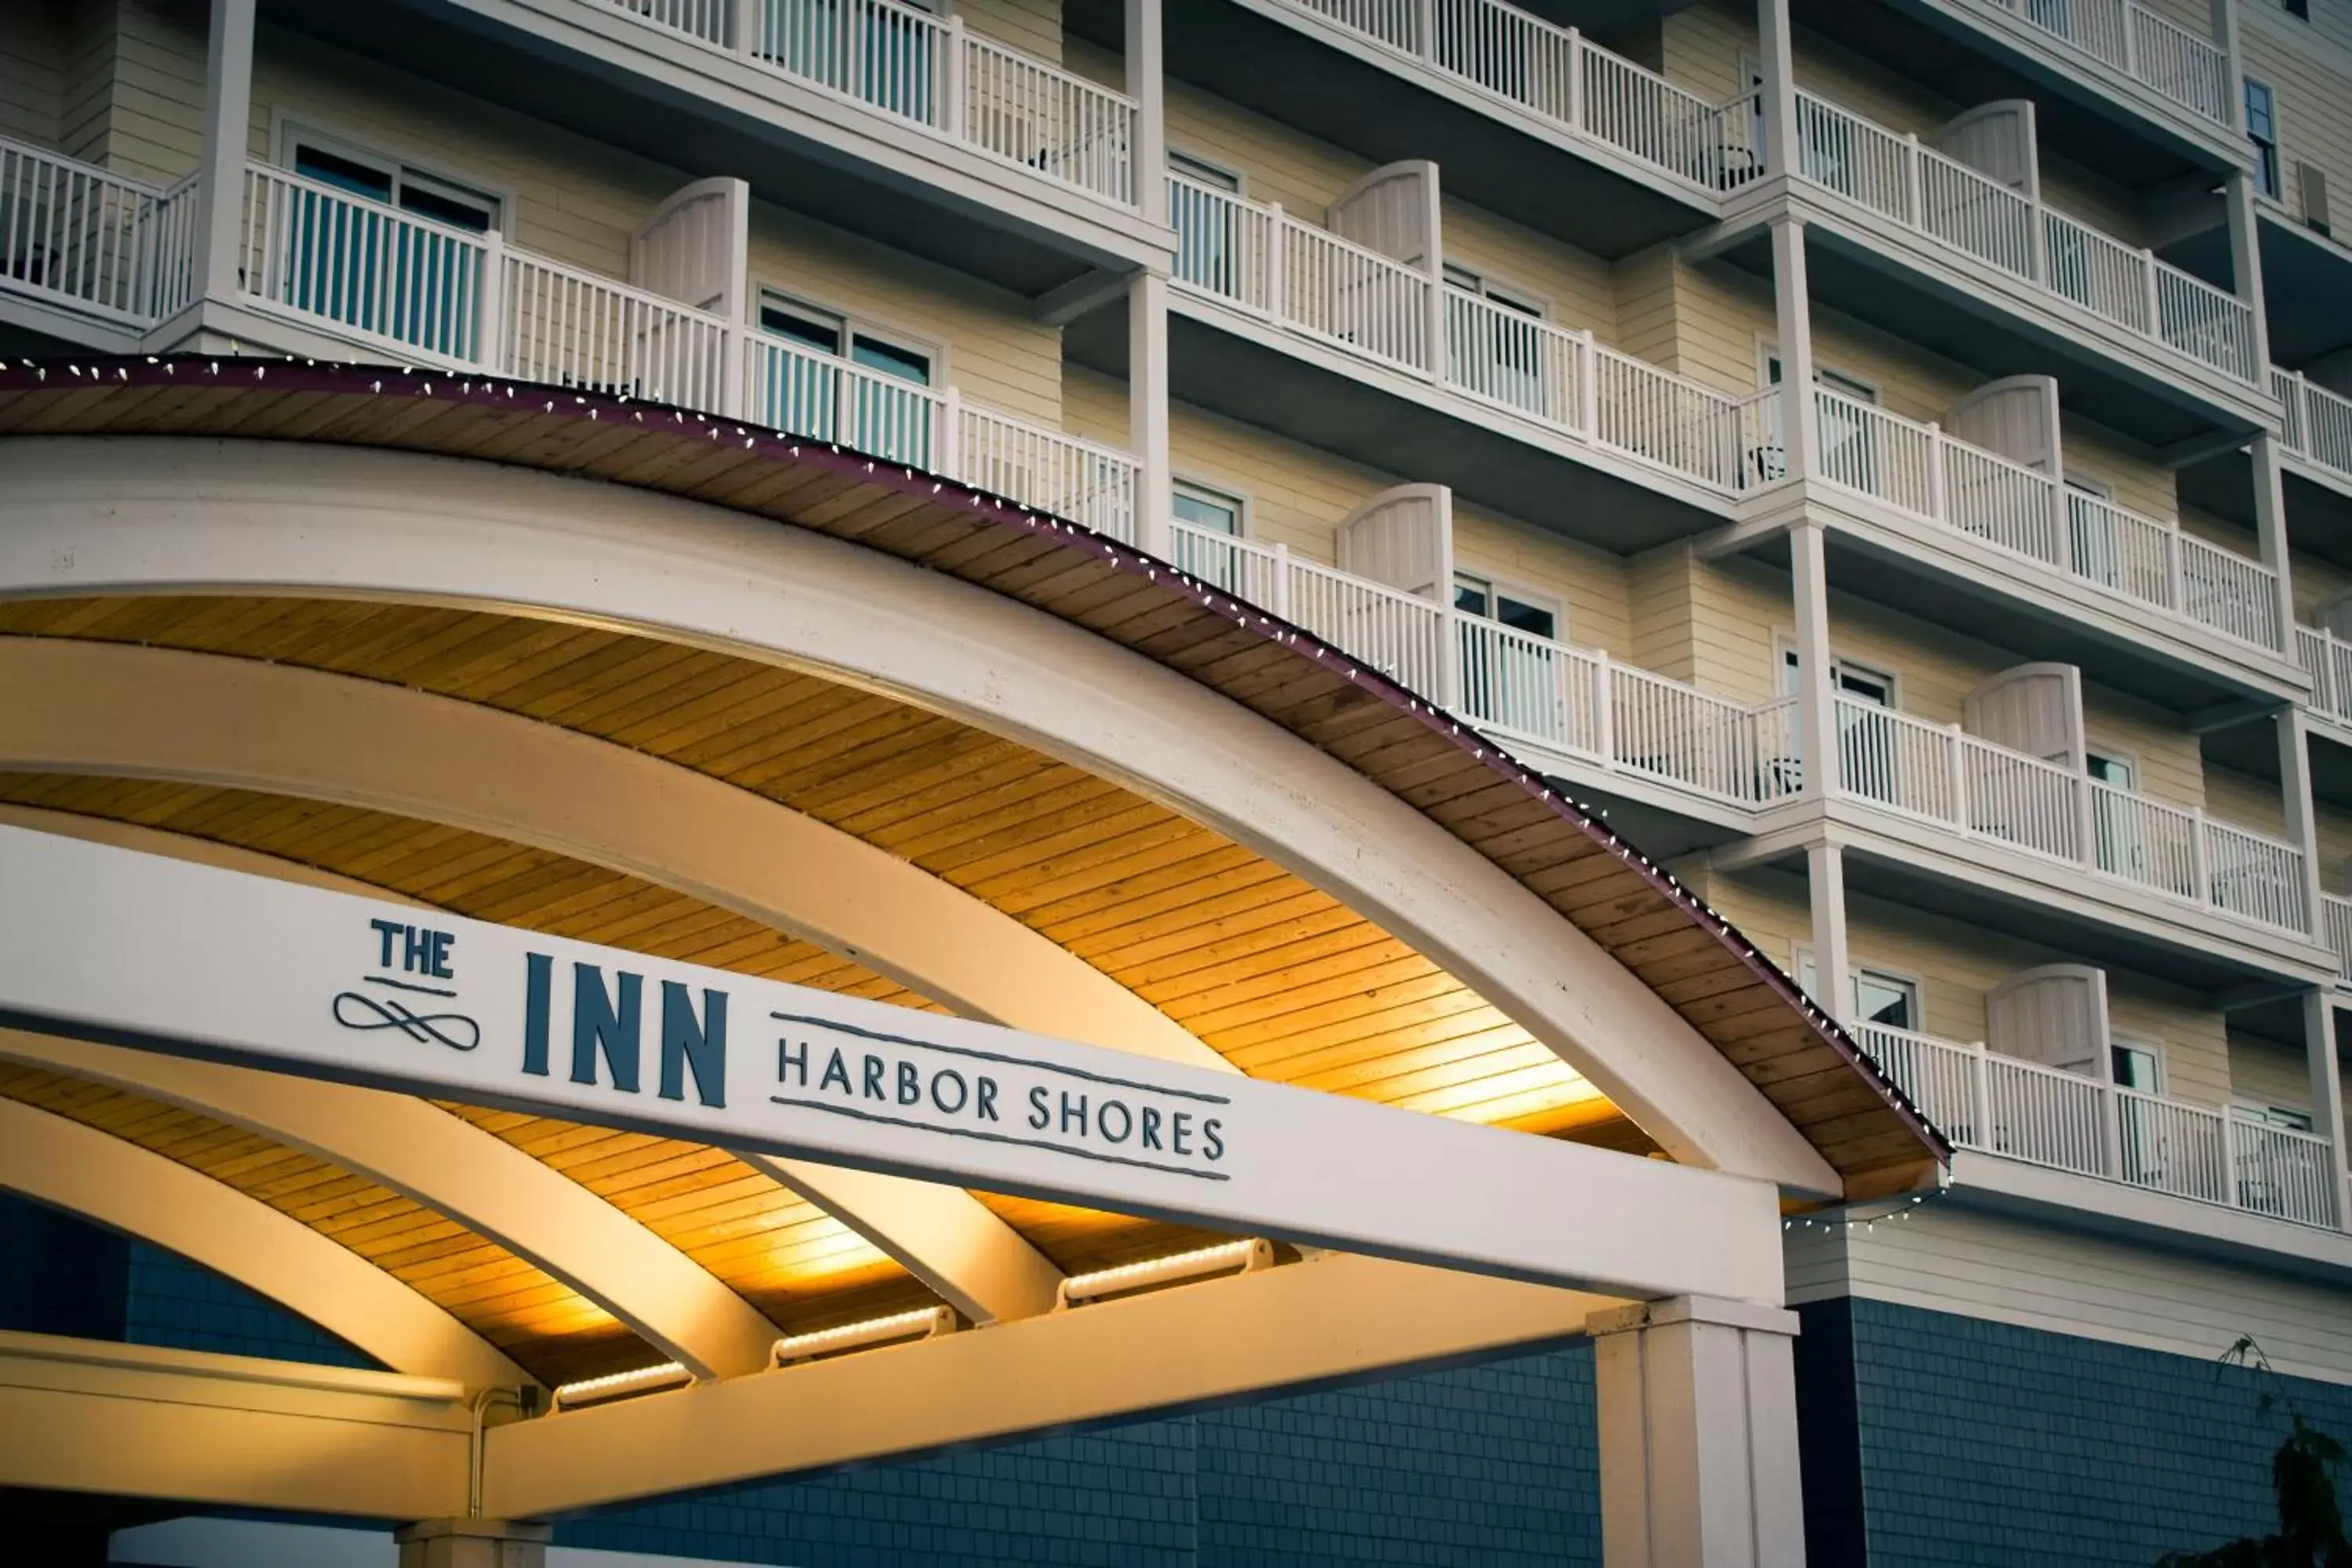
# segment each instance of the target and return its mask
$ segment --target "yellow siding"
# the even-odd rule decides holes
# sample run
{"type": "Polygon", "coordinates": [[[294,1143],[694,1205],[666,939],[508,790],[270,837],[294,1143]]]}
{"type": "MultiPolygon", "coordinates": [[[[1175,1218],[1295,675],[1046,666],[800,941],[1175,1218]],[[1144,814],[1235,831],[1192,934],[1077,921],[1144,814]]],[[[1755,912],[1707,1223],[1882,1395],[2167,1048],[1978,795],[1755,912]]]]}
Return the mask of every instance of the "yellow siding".
{"type": "MultiPolygon", "coordinates": [[[[2012,974],[2038,965],[2076,961],[2073,954],[1871,897],[1848,893],[1849,951],[1852,963],[1909,978],[1919,986],[1923,1032],[1964,1043],[1985,1038],[1985,995],[2012,974]]],[[[2113,968],[2106,970],[2111,1024],[2116,1034],[2160,1045],[2166,1092],[2197,1103],[2223,1104],[2231,1089],[2231,1060],[2224,1017],[2200,994],[2135,971],[2113,968]]],[[[1796,948],[1811,942],[1805,879],[1800,874],[1769,870],[1731,876],[1706,871],[1703,895],[1777,963],[1793,969],[1796,948]]]]}
{"type": "Polygon", "coordinates": [[[956,0],[951,11],[974,33],[1006,45],[1039,59],[1058,64],[1063,60],[1063,33],[1060,0],[956,0]]]}
{"type": "Polygon", "coordinates": [[[2228,1039],[2232,1094],[2242,1100],[2278,1107],[2309,1110],[2312,1101],[2309,1059],[2303,1048],[2264,1037],[2234,1033],[2228,1039]]]}
{"type": "Polygon", "coordinates": [[[56,148],[60,139],[68,31],[62,0],[24,0],[14,5],[0,5],[0,135],[44,148],[56,148]]]}
{"type": "MultiPolygon", "coordinates": [[[[2327,179],[2332,217],[2339,235],[2352,230],[2352,39],[2322,37],[2283,14],[2271,14],[2263,0],[2242,5],[2241,41],[2248,75],[2273,88],[2279,127],[2283,202],[2298,216],[2305,216],[2297,164],[2307,160],[2320,168],[2327,179]]],[[[2345,26],[2340,18],[2331,25],[2339,31],[2345,26]]]]}
{"type": "Polygon", "coordinates": [[[162,0],[112,0],[69,9],[59,129],[61,150],[130,176],[156,183],[173,183],[193,171],[202,154],[205,16],[201,8],[165,5],[162,0]]]}

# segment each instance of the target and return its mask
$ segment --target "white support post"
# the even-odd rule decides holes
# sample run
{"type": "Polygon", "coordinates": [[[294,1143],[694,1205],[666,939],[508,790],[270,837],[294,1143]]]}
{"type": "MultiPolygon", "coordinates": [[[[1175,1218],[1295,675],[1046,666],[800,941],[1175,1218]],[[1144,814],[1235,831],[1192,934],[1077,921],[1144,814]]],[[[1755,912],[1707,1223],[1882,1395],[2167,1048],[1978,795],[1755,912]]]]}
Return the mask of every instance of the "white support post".
{"type": "Polygon", "coordinates": [[[2292,578],[2291,546],[2279,438],[2264,430],[2254,435],[2250,445],[2253,507],[2260,562],[2273,574],[2284,652],[2291,661],[2295,656],[2295,607],[2292,578]]]}
{"type": "Polygon", "coordinates": [[[1792,1356],[1798,1317],[1785,1310],[1696,1298],[1678,1298],[1591,1315],[1586,1325],[1594,1342],[1605,1568],[1801,1568],[1805,1556],[1792,1356]]]}
{"type": "Polygon", "coordinates": [[[1606,650],[1596,650],[1594,668],[1595,691],[1595,748],[1603,767],[1613,767],[1615,763],[1614,674],[1612,658],[1606,650]]]}
{"type": "Polygon", "coordinates": [[[1138,105],[1132,153],[1135,203],[1148,217],[1166,221],[1165,174],[1164,46],[1161,0],[1124,0],[1125,91],[1138,105]]]}
{"type": "Polygon", "coordinates": [[[1809,519],[1791,527],[1790,536],[1798,679],[1800,753],[1803,760],[1804,794],[1818,802],[1832,799],[1840,789],[1832,657],[1830,641],[1824,529],[1809,519]]]}
{"type": "Polygon", "coordinates": [[[2307,722],[2303,708],[2291,704],[2281,708],[2274,716],[2286,836],[2300,852],[2300,895],[2304,918],[2303,928],[2324,942],[2326,937],[2322,914],[2319,848],[2309,757],[2307,722]]]}
{"type": "Polygon", "coordinates": [[[1139,464],[1136,546],[1164,560],[1170,552],[1167,521],[1171,491],[1169,422],[1168,278],[1164,275],[1142,269],[1130,278],[1128,290],[1129,445],[1139,464]]]}
{"type": "Polygon", "coordinates": [[[1811,331],[1804,224],[1784,217],[1771,223],[1777,345],[1780,367],[1781,423],[1788,475],[1809,479],[1816,471],[1819,448],[1817,405],[1813,395],[1814,366],[1811,331]]]}
{"type": "Polygon", "coordinates": [[[2223,79],[2224,108],[2228,125],[2242,132],[2244,129],[2244,95],[2242,85],[2242,57],[2236,0],[2210,0],[2210,16],[2214,43],[2224,57],[2223,79]]]}
{"type": "Polygon", "coordinates": [[[1799,137],[1790,0],[1758,0],[1758,26],[1759,41],[1765,169],[1771,175],[1788,175],[1796,169],[1799,137]]]}
{"type": "Polygon", "coordinates": [[[482,275],[476,294],[477,317],[474,358],[481,369],[491,374],[511,374],[509,357],[511,335],[508,330],[506,291],[508,268],[503,235],[495,227],[485,233],[481,256],[482,275]]]}
{"type": "Polygon", "coordinates": [[[2346,1155],[2341,1072],[2337,1053],[2334,1002],[2331,989],[2322,986],[2305,992],[2303,998],[2303,1017],[2310,1082],[2314,1132],[2328,1140],[2331,1195],[2337,1228],[2352,1228],[2352,1215],[2345,1206],[2346,1155]]]}
{"type": "Polygon", "coordinates": [[[542,1524],[468,1517],[428,1521],[404,1525],[395,1531],[398,1568],[544,1568],[551,1527],[542,1524]]]}
{"type": "Polygon", "coordinates": [[[1807,847],[1807,867],[1814,978],[1812,995],[1817,1005],[1841,1022],[1849,1022],[1853,1009],[1842,847],[1834,843],[1825,842],[1807,847]]]}
{"type": "MultiPolygon", "coordinates": [[[[2254,380],[2267,392],[2270,359],[2261,262],[2259,226],[2252,174],[2238,170],[2228,176],[2224,189],[2234,293],[2251,310],[2254,380]]],[[[2160,321],[2154,330],[2161,337],[2160,321]]]]}
{"type": "Polygon", "coordinates": [[[246,157],[251,113],[251,89],[257,0],[211,0],[205,89],[204,159],[196,185],[193,299],[229,300],[238,291],[246,157]]]}

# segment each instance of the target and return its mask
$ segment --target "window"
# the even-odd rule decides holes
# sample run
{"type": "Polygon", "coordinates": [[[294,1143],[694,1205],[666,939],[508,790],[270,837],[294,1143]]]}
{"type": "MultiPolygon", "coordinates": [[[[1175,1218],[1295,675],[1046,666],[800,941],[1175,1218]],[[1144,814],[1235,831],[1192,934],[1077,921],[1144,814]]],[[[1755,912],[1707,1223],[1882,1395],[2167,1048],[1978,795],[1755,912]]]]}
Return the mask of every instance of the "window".
{"type": "MultiPolygon", "coordinates": [[[[1849,982],[1853,1002],[1853,1016],[1857,1022],[1916,1032],[1920,1026],[1919,986],[1915,980],[1887,972],[1855,965],[1850,972],[1849,982]]],[[[1801,947],[1797,952],[1797,977],[1801,988],[1811,995],[1817,988],[1814,958],[1811,949],[1801,947]]]]}
{"type": "Polygon", "coordinates": [[[278,304],[333,321],[349,330],[436,355],[470,359],[480,351],[481,249],[468,237],[499,227],[500,203],[495,196],[371,152],[304,132],[286,137],[284,162],[309,184],[289,188],[276,198],[274,243],[248,263],[246,288],[278,304]]]}
{"type": "Polygon", "coordinates": [[[2244,79],[2244,111],[2248,137],[2257,151],[2256,179],[2261,193],[2278,199],[2283,194],[2274,93],[2269,85],[2249,77],[2244,79]]]}
{"type": "Polygon", "coordinates": [[[2086,771],[2091,777],[2122,790],[2131,790],[2135,784],[2135,766],[2129,760],[2089,752],[2086,756],[2086,771]]]}
{"type": "Polygon", "coordinates": [[[1239,195],[1243,192],[1243,178],[1238,173],[1193,155],[1170,149],[1165,154],[1169,171],[1200,184],[1239,195]]]}
{"type": "Polygon", "coordinates": [[[2283,8],[2288,15],[2307,21],[2309,17],[2309,6],[2308,0],[2282,0],[2283,8]]]}
{"type": "Polygon", "coordinates": [[[1490,580],[1458,571],[1454,575],[1454,599],[1457,611],[1497,623],[1547,639],[1557,637],[1558,615],[1554,609],[1510,588],[1498,589],[1490,580]]]}
{"type": "Polygon", "coordinates": [[[935,402],[928,391],[932,382],[933,356],[842,316],[769,289],[760,297],[760,331],[774,342],[761,345],[755,375],[767,422],[798,436],[837,442],[890,460],[929,467],[932,450],[935,402]]]}
{"type": "Polygon", "coordinates": [[[2162,1093],[2159,1054],[2153,1048],[2124,1043],[2113,1043],[2111,1047],[2111,1066],[2114,1082],[2120,1087],[2152,1095],[2162,1093]]]}
{"type": "MultiPolygon", "coordinates": [[[[1825,476],[1868,491],[1874,490],[1876,436],[1864,416],[1832,405],[1817,408],[1821,469],[1825,476]]],[[[1874,385],[1848,374],[1817,363],[1814,370],[1815,384],[1854,404],[1875,405],[1879,400],[1874,385]]],[[[1774,399],[1769,406],[1772,427],[1770,450],[1758,457],[1759,479],[1768,481],[1782,477],[1786,470],[1785,438],[1779,423],[1783,416],[1781,400],[1774,399]]],[[[1767,386],[1778,387],[1784,373],[1778,351],[1766,346],[1763,368],[1767,386]]]]}
{"type": "MultiPolygon", "coordinates": [[[[1895,707],[1895,678],[1840,658],[1832,661],[1832,684],[1835,691],[1877,707],[1891,708],[1895,707]]],[[[1793,647],[1784,647],[1782,650],[1780,689],[1783,695],[1797,695],[1801,685],[1799,655],[1793,647]]]]}
{"type": "Polygon", "coordinates": [[[2314,1116],[2308,1110],[2274,1105],[2237,1103],[2231,1106],[2232,1116],[2241,1122],[2273,1127],[2293,1131],[2310,1132],[2315,1129],[2314,1116]]]}
{"type": "Polygon", "coordinates": [[[498,226],[501,203],[495,196],[391,160],[302,133],[294,138],[290,161],[296,174],[437,223],[478,235],[498,226]]]}
{"type": "Polygon", "coordinates": [[[1171,511],[1178,520],[1202,530],[1229,536],[1242,535],[1245,503],[1240,498],[1189,482],[1178,481],[1173,487],[1171,511]]]}
{"type": "Polygon", "coordinates": [[[1184,526],[1171,530],[1171,558],[1178,568],[1223,591],[1264,601],[1272,595],[1252,591],[1261,586],[1245,580],[1250,556],[1226,541],[1238,539],[1244,533],[1245,502],[1242,498],[1197,484],[1178,480],[1171,488],[1171,509],[1173,518],[1184,526]]]}
{"type": "Polygon", "coordinates": [[[1244,298],[1252,281],[1237,244],[1240,207],[1223,193],[1238,197],[1244,186],[1239,174],[1171,149],[1166,155],[1170,172],[1182,179],[1168,184],[1169,221],[1179,236],[1173,275],[1177,279],[1229,297],[1244,298]]]}
{"type": "Polygon", "coordinates": [[[1449,289],[1487,302],[1492,310],[1447,300],[1446,347],[1451,384],[1545,419],[1565,420],[1571,410],[1556,405],[1554,387],[1564,387],[1573,367],[1544,331],[1528,323],[1542,320],[1547,312],[1540,299],[1499,284],[1473,269],[1450,260],[1443,265],[1444,278],[1449,289]]]}

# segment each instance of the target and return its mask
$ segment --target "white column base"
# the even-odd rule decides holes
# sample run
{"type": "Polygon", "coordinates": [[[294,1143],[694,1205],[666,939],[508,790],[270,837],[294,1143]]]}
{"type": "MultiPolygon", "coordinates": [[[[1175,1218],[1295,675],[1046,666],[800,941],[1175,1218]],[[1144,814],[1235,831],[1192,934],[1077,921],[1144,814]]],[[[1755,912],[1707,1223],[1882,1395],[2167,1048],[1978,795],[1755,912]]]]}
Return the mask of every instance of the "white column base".
{"type": "Polygon", "coordinates": [[[1788,1310],[1700,1298],[1677,1298],[1593,1315],[1587,1324],[1595,1342],[1604,1565],[1608,1568],[1802,1568],[1804,1547],[1792,1352],[1799,1319],[1788,1310]]]}
{"type": "Polygon", "coordinates": [[[394,1534],[398,1546],[398,1568],[544,1568],[551,1529],[547,1525],[499,1520],[468,1518],[425,1521],[402,1526],[394,1534]]]}

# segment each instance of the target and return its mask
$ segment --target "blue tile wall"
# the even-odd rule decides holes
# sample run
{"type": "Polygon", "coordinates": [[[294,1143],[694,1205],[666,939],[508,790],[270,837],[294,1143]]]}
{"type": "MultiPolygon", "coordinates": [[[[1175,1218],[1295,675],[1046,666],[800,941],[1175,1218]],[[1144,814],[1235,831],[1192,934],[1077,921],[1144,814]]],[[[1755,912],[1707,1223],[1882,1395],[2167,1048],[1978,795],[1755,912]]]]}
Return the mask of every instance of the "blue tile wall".
{"type": "Polygon", "coordinates": [[[8,1194],[0,1194],[0,1328],[184,1349],[278,1358],[319,1364],[373,1368],[380,1364],[341,1340],[242,1286],[180,1256],[8,1194]]]}
{"type": "Polygon", "coordinates": [[[359,1368],[379,1368],[381,1363],[336,1337],[244,1287],[180,1256],[137,1239],[128,1241],[123,1336],[129,1342],[359,1368]]]}
{"type": "MultiPolygon", "coordinates": [[[[1939,1568],[2050,1563],[2097,1568],[2145,1568],[2165,1551],[2199,1549],[2274,1528],[2268,1460],[2285,1430],[2284,1416],[2258,1413],[2261,1382],[2254,1373],[2206,1361],[1863,1300],[1849,1306],[1853,1396],[1869,1568],[1939,1568]]],[[[2285,1388],[2315,1425],[2352,1441],[2352,1388],[2288,1378],[2285,1388]]],[[[1817,1568],[1840,1568],[1852,1559],[1834,1551],[1811,1552],[1817,1568]]]]}
{"type": "Polygon", "coordinates": [[[1121,1568],[1313,1568],[1322,1564],[1575,1565],[1600,1562],[1591,1355],[1583,1347],[1255,1404],[604,1512],[557,1525],[558,1543],[820,1568],[992,1568],[1001,1564],[1076,1564],[1121,1568]]]}

